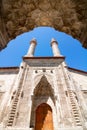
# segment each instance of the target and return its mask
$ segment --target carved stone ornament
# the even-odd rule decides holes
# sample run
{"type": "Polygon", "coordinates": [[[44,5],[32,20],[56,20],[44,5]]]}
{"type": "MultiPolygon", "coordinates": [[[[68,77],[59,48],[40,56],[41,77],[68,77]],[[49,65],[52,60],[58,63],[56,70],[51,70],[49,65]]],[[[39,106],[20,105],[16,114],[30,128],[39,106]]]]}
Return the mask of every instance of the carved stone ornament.
{"type": "Polygon", "coordinates": [[[40,81],[36,87],[35,86],[34,95],[35,96],[37,97],[38,96],[52,96],[53,97],[54,96],[54,92],[51,86],[47,80],[47,78],[43,75],[40,81]]]}

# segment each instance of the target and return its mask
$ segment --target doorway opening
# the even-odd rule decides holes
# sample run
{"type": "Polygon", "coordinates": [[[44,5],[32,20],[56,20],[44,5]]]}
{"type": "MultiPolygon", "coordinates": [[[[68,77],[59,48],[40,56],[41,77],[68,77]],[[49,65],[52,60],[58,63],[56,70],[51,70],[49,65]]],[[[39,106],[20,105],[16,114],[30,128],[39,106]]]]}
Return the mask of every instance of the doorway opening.
{"type": "Polygon", "coordinates": [[[36,114],[35,125],[35,130],[55,130],[53,128],[53,124],[52,111],[51,107],[47,104],[45,103],[43,103],[39,105],[36,110],[36,114]]]}

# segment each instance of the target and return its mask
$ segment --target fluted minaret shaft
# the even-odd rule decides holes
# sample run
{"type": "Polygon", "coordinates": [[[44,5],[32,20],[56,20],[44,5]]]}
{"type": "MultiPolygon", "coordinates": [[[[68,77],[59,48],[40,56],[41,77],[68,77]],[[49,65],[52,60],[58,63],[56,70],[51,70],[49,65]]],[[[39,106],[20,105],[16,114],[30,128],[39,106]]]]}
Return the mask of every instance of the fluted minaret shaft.
{"type": "Polygon", "coordinates": [[[32,57],[34,56],[35,48],[37,43],[35,39],[32,39],[30,42],[30,46],[28,51],[27,56],[32,57]]]}
{"type": "Polygon", "coordinates": [[[51,44],[51,45],[54,57],[55,56],[60,56],[60,53],[58,47],[58,42],[53,38],[52,37],[51,44]]]}

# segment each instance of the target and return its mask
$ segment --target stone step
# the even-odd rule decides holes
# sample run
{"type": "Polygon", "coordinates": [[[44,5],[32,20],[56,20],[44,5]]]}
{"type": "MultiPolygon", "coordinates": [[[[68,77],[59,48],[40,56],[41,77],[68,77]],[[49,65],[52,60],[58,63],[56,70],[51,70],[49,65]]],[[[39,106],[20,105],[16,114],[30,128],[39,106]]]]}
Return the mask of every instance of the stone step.
{"type": "Polygon", "coordinates": [[[77,105],[73,102],[71,102],[72,105],[77,105]]]}
{"type": "Polygon", "coordinates": [[[19,101],[17,100],[13,101],[16,103],[19,101]]]}
{"type": "Polygon", "coordinates": [[[74,114],[73,112],[74,117],[79,117],[79,114],[74,114]]]}
{"type": "Polygon", "coordinates": [[[70,97],[70,99],[75,101],[76,100],[72,97],[70,97]]]}
{"type": "Polygon", "coordinates": [[[75,100],[70,100],[70,102],[75,104],[74,101],[75,100]]]}
{"type": "Polygon", "coordinates": [[[76,105],[74,102],[74,101],[71,100],[71,104],[75,104],[76,105]]]}
{"type": "Polygon", "coordinates": [[[69,92],[70,97],[71,96],[74,96],[72,92],[69,92]]]}
{"type": "Polygon", "coordinates": [[[14,112],[10,112],[10,115],[14,115],[16,113],[14,112]]]}
{"type": "Polygon", "coordinates": [[[80,119],[79,115],[74,115],[75,118],[79,118],[80,119]]]}
{"type": "Polygon", "coordinates": [[[79,115],[78,111],[76,111],[72,114],[77,115],[78,114],[79,115]]]}
{"type": "Polygon", "coordinates": [[[16,95],[17,99],[20,95],[20,93],[19,93],[16,95]]]}
{"type": "Polygon", "coordinates": [[[76,105],[72,105],[72,107],[73,109],[77,109],[77,106],[76,105]]]}
{"type": "Polygon", "coordinates": [[[73,93],[71,89],[68,90],[69,93],[73,93]]]}
{"type": "Polygon", "coordinates": [[[74,114],[75,113],[79,113],[77,109],[73,109],[74,114]]]}
{"type": "Polygon", "coordinates": [[[11,112],[15,112],[15,109],[11,109],[11,112]]]}
{"type": "Polygon", "coordinates": [[[21,91],[22,90],[18,90],[16,96],[17,97],[18,97],[21,91]]]}
{"type": "Polygon", "coordinates": [[[74,98],[72,97],[69,98],[72,100],[74,100],[74,98]]]}
{"type": "Polygon", "coordinates": [[[72,107],[72,109],[76,111],[77,109],[78,111],[77,107],[72,107]]]}
{"type": "Polygon", "coordinates": [[[73,92],[72,91],[68,91],[69,94],[72,95],[73,95],[73,92]]]}
{"type": "Polygon", "coordinates": [[[13,106],[12,106],[11,110],[14,109],[16,109],[17,105],[13,106]]]}
{"type": "Polygon", "coordinates": [[[15,115],[11,115],[10,114],[9,119],[12,117],[14,118],[15,115]]]}
{"type": "Polygon", "coordinates": [[[72,94],[74,93],[70,90],[72,89],[68,89],[68,93],[71,94],[72,94]]]}
{"type": "Polygon", "coordinates": [[[12,126],[12,123],[8,123],[7,126],[12,126]]]}
{"type": "Polygon", "coordinates": [[[76,104],[74,103],[72,103],[72,106],[76,106],[76,104]]]}
{"type": "Polygon", "coordinates": [[[15,111],[11,111],[10,114],[10,115],[15,114],[15,111]]]}
{"type": "Polygon", "coordinates": [[[75,120],[79,120],[80,121],[79,117],[75,117],[75,120]]]}
{"type": "Polygon", "coordinates": [[[75,101],[73,97],[72,99],[70,96],[70,101],[74,102],[75,101]]]}
{"type": "Polygon", "coordinates": [[[79,113],[76,109],[72,109],[74,114],[79,114],[79,113]]]}
{"type": "Polygon", "coordinates": [[[73,109],[74,114],[75,112],[78,113],[78,110],[77,109],[73,109]]]}
{"type": "Polygon", "coordinates": [[[17,106],[17,104],[14,104],[13,103],[12,108],[16,108],[17,106]]]}
{"type": "Polygon", "coordinates": [[[70,98],[71,97],[75,97],[74,96],[72,93],[69,93],[70,98]]]}
{"type": "Polygon", "coordinates": [[[18,98],[15,98],[14,102],[19,100],[18,99],[18,98]]]}
{"type": "Polygon", "coordinates": [[[16,96],[19,96],[20,92],[22,91],[20,90],[18,91],[16,96]]]}
{"type": "Polygon", "coordinates": [[[74,110],[73,113],[74,115],[78,114],[79,115],[78,111],[76,110],[74,110]]]}
{"type": "Polygon", "coordinates": [[[72,107],[73,110],[77,110],[77,108],[74,108],[72,107]]]}
{"type": "Polygon", "coordinates": [[[78,113],[79,112],[75,109],[72,109],[74,114],[78,113]]]}
{"type": "Polygon", "coordinates": [[[11,112],[12,111],[15,111],[16,109],[17,108],[12,108],[11,112]]]}
{"type": "Polygon", "coordinates": [[[77,108],[76,104],[72,103],[71,102],[72,107],[76,107],[77,108]]]}
{"type": "Polygon", "coordinates": [[[18,104],[14,102],[12,105],[12,106],[16,106],[18,104]]]}
{"type": "Polygon", "coordinates": [[[19,97],[15,97],[15,99],[19,99],[19,97]]]}
{"type": "Polygon", "coordinates": [[[18,103],[14,101],[13,104],[14,105],[18,103]]]}
{"type": "Polygon", "coordinates": [[[71,103],[74,104],[75,104],[73,99],[72,101],[71,99],[71,103]]]}
{"type": "Polygon", "coordinates": [[[76,120],[76,123],[81,123],[80,120],[76,120]]]}
{"type": "Polygon", "coordinates": [[[16,115],[15,114],[15,112],[10,112],[9,117],[12,116],[16,115]]]}
{"type": "Polygon", "coordinates": [[[77,108],[77,106],[73,105],[75,106],[71,106],[73,107],[71,108],[76,110],[77,108]]]}
{"type": "Polygon", "coordinates": [[[9,120],[14,120],[14,116],[10,116],[12,117],[9,117],[9,120]]]}
{"type": "Polygon", "coordinates": [[[70,97],[74,98],[74,95],[72,94],[70,94],[70,97]]]}
{"type": "Polygon", "coordinates": [[[8,123],[13,123],[13,120],[9,120],[8,123]]]}
{"type": "Polygon", "coordinates": [[[15,103],[11,106],[14,107],[12,106],[16,107],[18,102],[15,103]]]}
{"type": "Polygon", "coordinates": [[[73,93],[71,89],[68,91],[73,93]]]}
{"type": "Polygon", "coordinates": [[[78,114],[79,116],[79,114],[77,110],[73,110],[73,114],[75,115],[78,114]]]}
{"type": "Polygon", "coordinates": [[[77,126],[82,126],[82,124],[80,123],[76,123],[77,126]]]}
{"type": "Polygon", "coordinates": [[[12,108],[16,108],[17,105],[13,105],[12,108]]]}
{"type": "Polygon", "coordinates": [[[72,108],[76,108],[77,110],[77,108],[76,104],[72,104],[71,102],[72,108]]]}
{"type": "Polygon", "coordinates": [[[8,127],[12,126],[13,123],[8,123],[7,126],[10,126],[8,127]]]}

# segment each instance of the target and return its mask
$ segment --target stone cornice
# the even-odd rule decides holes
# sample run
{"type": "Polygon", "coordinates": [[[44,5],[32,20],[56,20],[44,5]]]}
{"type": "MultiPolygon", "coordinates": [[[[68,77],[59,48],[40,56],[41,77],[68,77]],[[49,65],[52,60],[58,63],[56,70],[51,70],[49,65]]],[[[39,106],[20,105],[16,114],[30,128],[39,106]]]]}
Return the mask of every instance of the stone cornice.
{"type": "Polygon", "coordinates": [[[0,70],[5,69],[3,70],[8,69],[12,69],[10,70],[15,69],[19,69],[19,67],[0,67],[0,70]]]}
{"type": "Polygon", "coordinates": [[[29,66],[36,67],[56,67],[64,61],[65,57],[61,56],[57,57],[23,57],[24,62],[26,62],[29,66]]]}
{"type": "Polygon", "coordinates": [[[64,59],[65,61],[65,57],[64,56],[60,56],[50,57],[31,57],[25,56],[24,55],[23,60],[28,59],[64,59]]]}
{"type": "Polygon", "coordinates": [[[87,74],[87,72],[82,70],[78,70],[78,69],[65,66],[70,70],[72,70],[78,72],[85,74],[87,74]]]}
{"type": "Polygon", "coordinates": [[[2,73],[3,72],[7,72],[18,73],[19,71],[19,67],[0,67],[0,72],[2,73]]]}

